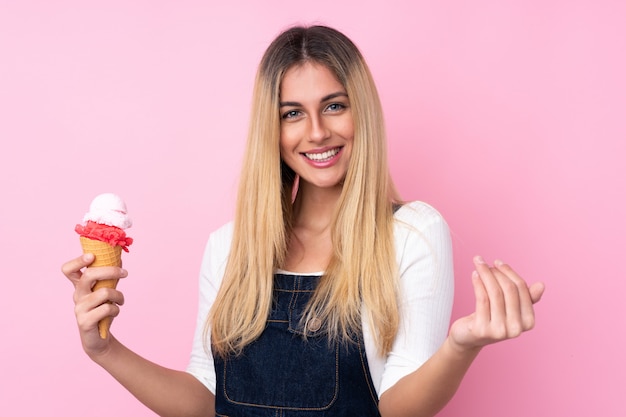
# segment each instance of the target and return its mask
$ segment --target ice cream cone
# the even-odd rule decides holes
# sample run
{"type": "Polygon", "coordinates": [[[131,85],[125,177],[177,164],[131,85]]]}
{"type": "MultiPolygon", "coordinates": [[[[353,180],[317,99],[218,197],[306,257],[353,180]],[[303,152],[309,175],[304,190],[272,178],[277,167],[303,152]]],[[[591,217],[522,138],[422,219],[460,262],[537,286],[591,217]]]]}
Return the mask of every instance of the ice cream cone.
{"type": "Polygon", "coordinates": [[[104,266],[121,266],[121,257],[122,247],[118,245],[112,246],[105,242],[80,236],[81,245],[84,253],[92,253],[95,257],[94,262],[90,265],[91,267],[104,266]]]}
{"type": "MultiPolygon", "coordinates": [[[[121,255],[122,247],[118,245],[112,246],[104,242],[80,236],[81,245],[84,253],[92,253],[95,257],[94,262],[88,267],[109,266],[121,266],[121,255]]],[[[112,322],[112,317],[107,317],[98,323],[99,334],[102,339],[106,338],[109,329],[112,322]]],[[[98,280],[91,291],[95,291],[100,288],[116,288],[118,279],[98,280]]]]}

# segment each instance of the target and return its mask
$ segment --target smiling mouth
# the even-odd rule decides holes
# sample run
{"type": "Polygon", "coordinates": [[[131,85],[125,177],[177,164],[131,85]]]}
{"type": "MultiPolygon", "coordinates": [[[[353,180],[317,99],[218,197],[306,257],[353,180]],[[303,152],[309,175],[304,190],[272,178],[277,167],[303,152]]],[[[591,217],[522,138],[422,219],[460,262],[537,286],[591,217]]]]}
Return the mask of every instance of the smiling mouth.
{"type": "Polygon", "coordinates": [[[305,156],[312,161],[321,162],[327,161],[331,159],[336,155],[338,154],[342,147],[338,147],[321,153],[304,153],[305,156]]]}

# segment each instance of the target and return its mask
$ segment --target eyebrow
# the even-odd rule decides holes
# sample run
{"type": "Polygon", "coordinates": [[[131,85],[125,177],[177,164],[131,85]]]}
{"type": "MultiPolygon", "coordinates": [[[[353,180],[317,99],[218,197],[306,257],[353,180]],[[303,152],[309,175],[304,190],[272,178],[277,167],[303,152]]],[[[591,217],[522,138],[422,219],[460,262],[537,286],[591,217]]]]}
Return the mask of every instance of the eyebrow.
{"type": "MultiPolygon", "coordinates": [[[[331,100],[337,97],[348,97],[348,94],[344,92],[336,92],[325,96],[320,99],[320,103],[327,102],[325,101],[331,100]]],[[[302,104],[298,102],[294,102],[288,101],[286,102],[280,102],[279,105],[281,107],[289,106],[292,107],[297,107],[302,106],[302,104]]]]}

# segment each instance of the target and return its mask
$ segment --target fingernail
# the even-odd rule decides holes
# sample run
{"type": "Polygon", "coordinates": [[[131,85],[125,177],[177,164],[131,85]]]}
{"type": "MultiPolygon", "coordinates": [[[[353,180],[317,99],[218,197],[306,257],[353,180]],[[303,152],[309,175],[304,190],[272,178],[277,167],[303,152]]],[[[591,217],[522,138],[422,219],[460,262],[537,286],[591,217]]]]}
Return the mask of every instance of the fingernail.
{"type": "Polygon", "coordinates": [[[494,263],[495,266],[500,267],[504,265],[504,262],[500,260],[495,260],[494,263]]]}
{"type": "Polygon", "coordinates": [[[478,272],[474,270],[472,273],[472,278],[477,279],[479,276],[478,272]]]}
{"type": "Polygon", "coordinates": [[[120,276],[123,277],[127,277],[128,275],[128,274],[127,270],[123,269],[121,269],[120,276]]]}
{"type": "Polygon", "coordinates": [[[94,257],[94,255],[90,253],[87,253],[83,255],[83,259],[85,262],[89,262],[93,261],[94,257]]]}
{"type": "Polygon", "coordinates": [[[475,256],[474,259],[475,262],[480,264],[484,264],[485,263],[484,259],[480,256],[475,256]]]}

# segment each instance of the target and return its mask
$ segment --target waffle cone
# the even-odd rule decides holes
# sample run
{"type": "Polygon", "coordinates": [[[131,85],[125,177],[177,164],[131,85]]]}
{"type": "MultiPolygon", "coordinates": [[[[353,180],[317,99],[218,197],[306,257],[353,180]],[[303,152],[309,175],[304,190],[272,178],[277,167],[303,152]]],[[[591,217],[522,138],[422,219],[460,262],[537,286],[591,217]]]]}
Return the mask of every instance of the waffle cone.
{"type": "MultiPolygon", "coordinates": [[[[81,236],[80,241],[84,253],[92,253],[95,257],[94,262],[88,267],[111,266],[117,266],[121,267],[121,253],[122,249],[121,246],[112,246],[107,243],[81,236]]],[[[112,317],[106,317],[98,323],[99,334],[102,339],[106,339],[109,328],[112,322],[112,317]]],[[[92,289],[93,292],[100,288],[116,288],[119,279],[111,279],[107,280],[100,280],[96,282],[92,289]]]]}

